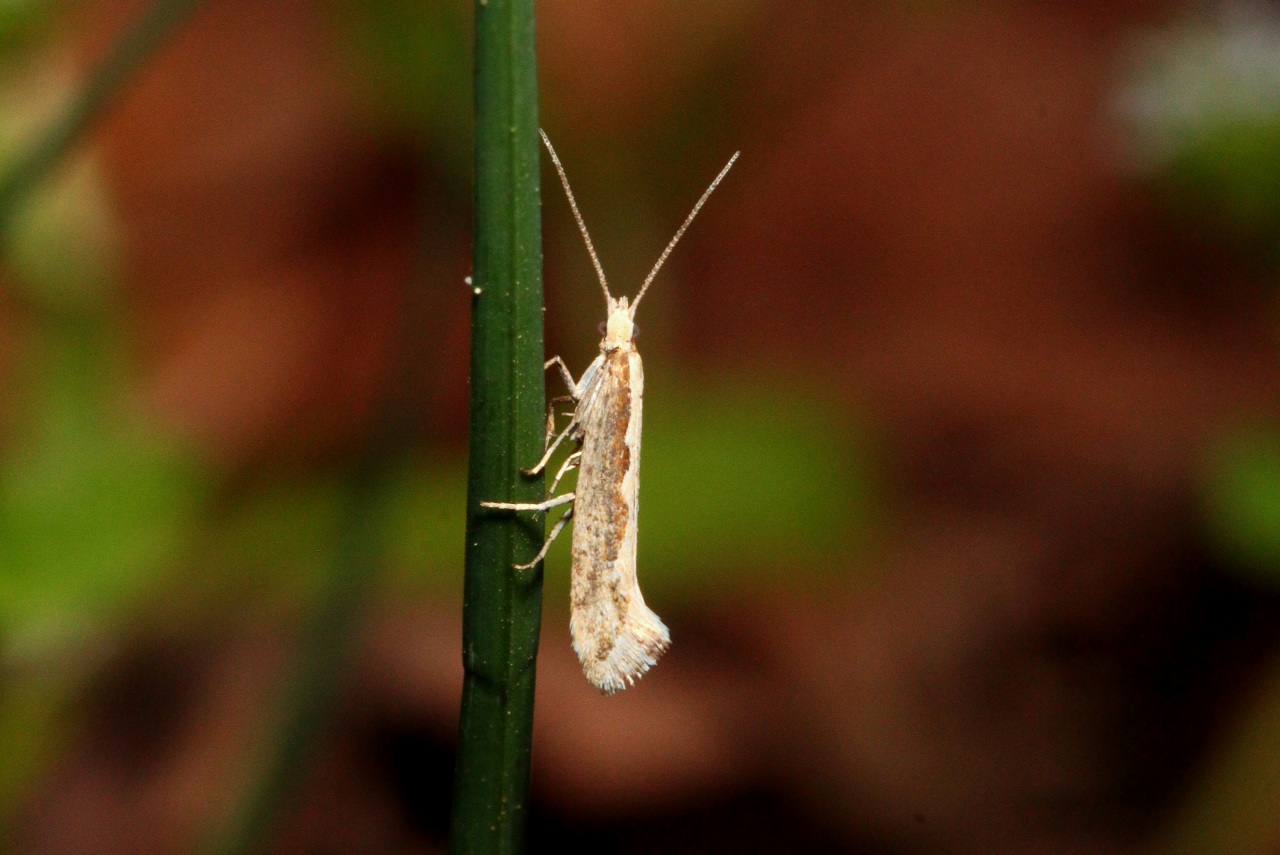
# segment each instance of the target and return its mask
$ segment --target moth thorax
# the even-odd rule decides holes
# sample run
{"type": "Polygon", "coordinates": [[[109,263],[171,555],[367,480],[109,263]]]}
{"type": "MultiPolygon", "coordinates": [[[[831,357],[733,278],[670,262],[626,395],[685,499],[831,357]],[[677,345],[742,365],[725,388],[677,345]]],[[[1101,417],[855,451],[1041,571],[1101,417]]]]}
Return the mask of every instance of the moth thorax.
{"type": "Polygon", "coordinates": [[[630,344],[633,337],[633,323],[628,305],[628,298],[624,296],[615,301],[611,301],[607,320],[606,331],[602,346],[606,350],[618,348],[630,344]]]}

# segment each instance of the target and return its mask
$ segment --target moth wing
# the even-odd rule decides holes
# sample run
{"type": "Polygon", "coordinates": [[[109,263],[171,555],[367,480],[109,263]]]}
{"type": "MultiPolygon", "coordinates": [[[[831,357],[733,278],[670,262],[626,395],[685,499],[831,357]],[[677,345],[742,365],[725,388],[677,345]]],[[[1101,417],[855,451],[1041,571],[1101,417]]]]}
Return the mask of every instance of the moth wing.
{"type": "Polygon", "coordinates": [[[645,603],[636,578],[636,561],[640,436],[642,420],[643,369],[638,352],[607,353],[598,373],[598,387],[582,415],[584,432],[583,453],[576,490],[571,589],[571,631],[574,646],[589,681],[610,695],[624,688],[651,668],[670,644],[669,630],[645,603]]]}

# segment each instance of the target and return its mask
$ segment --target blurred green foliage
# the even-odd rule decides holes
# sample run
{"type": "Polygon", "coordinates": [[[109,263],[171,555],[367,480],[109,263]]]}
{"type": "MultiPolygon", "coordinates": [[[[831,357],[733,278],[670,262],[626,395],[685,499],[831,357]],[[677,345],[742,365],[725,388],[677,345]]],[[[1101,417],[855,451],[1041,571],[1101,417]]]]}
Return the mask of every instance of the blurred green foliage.
{"type": "Polygon", "coordinates": [[[776,378],[680,378],[652,368],[646,378],[641,505],[640,554],[654,587],[689,588],[739,583],[753,574],[772,575],[783,569],[793,583],[806,574],[845,570],[858,549],[865,546],[870,502],[869,463],[860,437],[833,401],[799,381],[776,378]]]}
{"type": "Polygon", "coordinates": [[[437,453],[406,460],[390,488],[387,501],[386,542],[387,561],[399,582],[415,587],[461,594],[462,546],[465,528],[466,466],[461,456],[437,453]]]}
{"type": "Polygon", "coordinates": [[[382,109],[385,119],[417,136],[438,165],[447,167],[447,173],[464,181],[471,173],[472,120],[471,53],[471,8],[466,2],[415,2],[411,0],[328,0],[335,20],[348,43],[355,67],[362,71],[371,100],[382,109]]]}
{"type": "Polygon", "coordinates": [[[1265,427],[1251,427],[1230,434],[1217,443],[1208,456],[1207,514],[1209,529],[1214,540],[1232,560],[1232,564],[1245,568],[1258,579],[1272,585],[1280,585],[1280,431],[1265,427]]]}
{"type": "Polygon", "coordinates": [[[0,62],[11,58],[13,54],[30,45],[43,35],[51,21],[55,11],[61,5],[47,0],[0,0],[0,62]]]}
{"type": "MultiPolygon", "coordinates": [[[[786,569],[789,579],[847,569],[848,560],[868,543],[872,485],[868,457],[863,443],[833,403],[814,390],[780,379],[698,380],[652,374],[646,389],[642,458],[640,552],[645,589],[665,589],[694,596],[720,584],[734,585],[786,569]]],[[[433,586],[457,584],[456,557],[451,546],[461,541],[464,474],[460,464],[422,462],[405,471],[392,501],[390,563],[433,586]]],[[[553,591],[567,592],[570,533],[566,532],[549,554],[547,584],[553,591]]],[[[572,475],[560,489],[572,489],[572,475]]]]}
{"type": "Polygon", "coordinates": [[[1280,261],[1280,248],[1275,237],[1280,234],[1280,110],[1279,106],[1275,114],[1257,117],[1254,121],[1236,121],[1205,128],[1202,135],[1184,148],[1167,165],[1163,180],[1172,204],[1181,211],[1194,214],[1195,225],[1208,229],[1272,265],[1280,261]]]}
{"type": "MultiPolygon", "coordinates": [[[[9,273],[7,285],[29,303],[54,316],[65,317],[108,310],[117,278],[114,224],[96,168],[90,158],[80,157],[63,164],[54,180],[47,183],[15,212],[14,217],[0,236],[4,262],[9,273]]],[[[104,317],[99,323],[112,323],[104,317]]]]}
{"type": "Polygon", "coordinates": [[[52,667],[46,660],[16,675],[10,670],[9,678],[0,687],[0,754],[5,760],[0,766],[0,840],[4,837],[3,828],[14,807],[27,792],[34,777],[33,772],[50,763],[71,727],[74,688],[83,669],[52,667]]]}
{"type": "MultiPolygon", "coordinates": [[[[39,775],[33,773],[51,758],[72,726],[72,709],[78,689],[112,639],[135,624],[187,555],[209,492],[210,479],[191,451],[131,403],[125,324],[115,308],[116,248],[99,176],[90,157],[67,161],[5,221],[0,246],[13,338],[8,342],[0,455],[0,666],[7,678],[0,686],[0,824],[39,775]]],[[[37,86],[37,101],[6,105],[11,112],[0,113],[0,164],[12,164],[25,149],[45,97],[58,104],[65,91],[37,86]]]]}
{"type": "Polygon", "coordinates": [[[181,452],[144,426],[116,418],[91,419],[65,418],[54,409],[42,413],[48,420],[9,449],[0,465],[0,588],[0,616],[11,646],[22,641],[58,639],[94,631],[106,617],[117,617],[161,571],[174,567],[185,545],[199,500],[199,474],[181,452]]]}
{"type": "Polygon", "coordinates": [[[189,559],[195,569],[182,583],[183,592],[197,610],[224,610],[232,606],[246,614],[276,614],[313,601],[324,584],[324,574],[317,569],[333,565],[345,502],[344,485],[337,473],[325,471],[283,476],[257,483],[205,517],[189,559]]]}
{"type": "Polygon", "coordinates": [[[38,190],[0,236],[7,273],[4,283],[27,305],[29,325],[20,347],[12,378],[6,441],[0,455],[0,630],[10,651],[96,634],[140,600],[165,571],[175,566],[187,545],[205,490],[205,479],[190,452],[128,404],[129,390],[121,318],[111,308],[111,288],[115,275],[114,245],[105,226],[109,220],[89,161],[76,160],[38,190]]]}

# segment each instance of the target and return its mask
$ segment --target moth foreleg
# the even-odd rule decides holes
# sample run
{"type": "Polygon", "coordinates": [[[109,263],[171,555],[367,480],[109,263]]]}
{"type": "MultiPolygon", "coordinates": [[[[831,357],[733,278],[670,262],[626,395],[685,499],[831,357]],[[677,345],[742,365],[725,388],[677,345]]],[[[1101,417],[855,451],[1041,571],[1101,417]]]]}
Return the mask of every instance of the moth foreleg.
{"type": "Polygon", "coordinates": [[[570,393],[571,399],[576,401],[578,393],[578,385],[574,380],[572,374],[563,360],[560,356],[555,356],[544,363],[544,371],[553,365],[557,365],[561,376],[570,393]]]}
{"type": "Polygon", "coordinates": [[[564,462],[557,473],[550,486],[548,492],[553,493],[561,480],[571,469],[575,468],[580,464],[582,453],[580,450],[569,455],[564,462]]]}
{"type": "Polygon", "coordinates": [[[548,534],[541,549],[538,554],[530,563],[522,565],[513,565],[514,569],[521,570],[528,570],[544,560],[553,542],[562,531],[573,515],[574,508],[571,506],[559,519],[548,534]]]}

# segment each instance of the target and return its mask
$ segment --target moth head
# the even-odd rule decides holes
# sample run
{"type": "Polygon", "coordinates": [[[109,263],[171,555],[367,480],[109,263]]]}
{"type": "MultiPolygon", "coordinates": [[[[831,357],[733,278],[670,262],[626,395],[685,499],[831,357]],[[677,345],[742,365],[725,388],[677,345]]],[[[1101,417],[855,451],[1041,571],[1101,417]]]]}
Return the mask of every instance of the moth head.
{"type": "Polygon", "coordinates": [[[631,344],[634,334],[634,326],[631,308],[627,297],[623,296],[619,298],[610,298],[608,302],[609,308],[604,337],[601,346],[603,350],[614,350],[631,344]]]}
{"type": "Polygon", "coordinates": [[[568,201],[589,253],[608,307],[608,314],[604,336],[601,344],[602,350],[613,350],[630,345],[636,333],[634,318],[636,309],[661,268],[688,227],[737,159],[738,153],[734,154],[705,191],[658,259],[641,286],[634,300],[629,302],[627,297],[614,298],[610,292],[605,275],[574,197],[565,171],[545,132],[538,130],[562,183],[568,201]]]}

